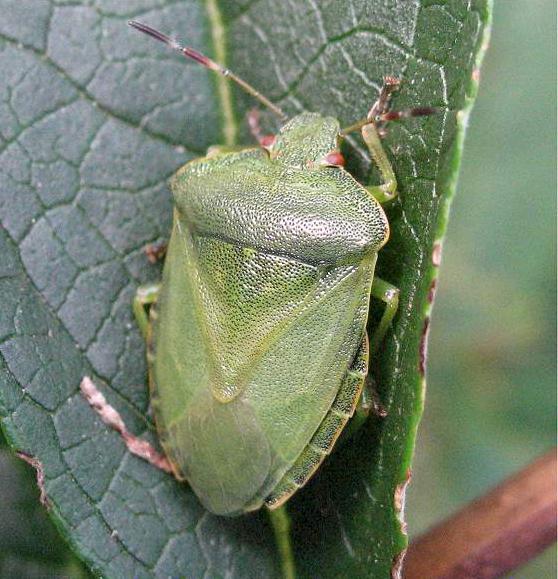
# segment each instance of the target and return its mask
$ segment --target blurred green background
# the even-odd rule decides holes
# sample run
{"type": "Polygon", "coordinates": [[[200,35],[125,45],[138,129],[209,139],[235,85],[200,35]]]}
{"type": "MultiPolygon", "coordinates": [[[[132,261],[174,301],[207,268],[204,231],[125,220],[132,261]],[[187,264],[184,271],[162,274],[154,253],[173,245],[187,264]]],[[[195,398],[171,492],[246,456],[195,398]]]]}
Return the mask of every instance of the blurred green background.
{"type": "MultiPolygon", "coordinates": [[[[554,0],[496,0],[492,43],[483,67],[480,91],[468,132],[460,182],[452,210],[430,340],[428,388],[425,416],[420,428],[413,478],[407,503],[407,517],[413,537],[528,463],[555,444],[556,354],[556,133],[556,8],[554,0]]],[[[25,577],[82,577],[82,567],[71,556],[39,505],[32,470],[0,448],[0,578],[25,577]]],[[[524,579],[556,577],[556,549],[551,549],[512,576],[524,579]]]]}
{"type": "MultiPolygon", "coordinates": [[[[552,0],[495,0],[492,41],[483,66],[479,93],[467,134],[462,169],[445,242],[429,346],[426,409],[420,429],[406,511],[412,537],[417,535],[554,446],[556,439],[556,65],[556,2],[552,0]]],[[[513,574],[514,578],[556,578],[555,548],[551,550],[513,574]]]]}

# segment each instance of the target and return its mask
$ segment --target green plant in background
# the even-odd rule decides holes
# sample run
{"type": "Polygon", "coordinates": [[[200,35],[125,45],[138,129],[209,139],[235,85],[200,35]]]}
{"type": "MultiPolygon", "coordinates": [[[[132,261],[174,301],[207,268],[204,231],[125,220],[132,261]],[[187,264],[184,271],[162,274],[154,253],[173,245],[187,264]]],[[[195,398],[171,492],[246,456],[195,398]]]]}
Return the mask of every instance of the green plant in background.
{"type": "MultiPolygon", "coordinates": [[[[211,83],[200,71],[187,71],[169,57],[158,63],[142,61],[156,58],[120,32],[126,18],[137,16],[120,7],[67,6],[24,13],[26,2],[11,12],[2,25],[6,82],[11,108],[5,114],[2,168],[6,175],[1,218],[12,241],[19,243],[19,253],[5,253],[3,294],[20,298],[6,301],[1,350],[6,366],[0,407],[17,446],[39,456],[46,466],[48,492],[64,531],[81,553],[101,567],[110,564],[113,573],[156,568],[165,573],[171,564],[191,573],[229,569],[242,577],[242,569],[272,573],[275,567],[272,543],[261,521],[252,519],[229,525],[204,514],[187,493],[126,456],[111,434],[91,419],[76,393],[81,373],[92,369],[116,389],[108,396],[140,433],[145,403],[140,340],[129,323],[128,303],[134,284],[156,276],[145,265],[140,247],[167,234],[169,210],[163,182],[186,157],[173,147],[185,144],[192,156],[219,139],[219,108],[211,83]],[[83,53],[70,50],[63,40],[69,30],[79,36],[83,53]],[[44,103],[31,88],[40,81],[45,95],[44,103]],[[158,90],[144,91],[146,82],[158,90]]],[[[420,400],[420,378],[414,369],[422,325],[421,312],[431,275],[425,262],[435,236],[436,211],[444,207],[445,196],[432,202],[431,178],[444,194],[450,174],[424,174],[430,166],[448,166],[452,141],[452,117],[447,116],[440,126],[431,120],[393,129],[387,140],[403,190],[402,205],[394,210],[395,239],[381,268],[401,280],[403,270],[417,275],[403,282],[405,303],[416,307],[414,318],[401,317],[377,371],[391,417],[379,432],[366,433],[328,464],[324,473],[293,508],[295,538],[300,546],[299,565],[308,576],[318,568],[338,572],[337,563],[350,573],[382,573],[403,544],[391,499],[408,463],[420,400]],[[422,225],[419,241],[409,240],[409,225],[422,225]]],[[[353,12],[340,14],[334,8],[297,14],[272,13],[275,8],[257,2],[243,9],[224,10],[223,19],[228,64],[259,87],[271,87],[273,96],[294,113],[302,107],[340,115],[346,123],[371,102],[370,94],[383,74],[401,74],[407,82],[396,106],[423,103],[460,107],[473,60],[467,60],[466,38],[480,42],[479,18],[485,3],[474,4],[468,13],[460,2],[425,4],[416,14],[407,2],[374,8],[374,2],[352,4],[353,12]],[[448,71],[448,104],[436,84],[436,70],[448,71]],[[271,69],[253,66],[249,57],[256,53],[270,55],[271,69]],[[297,18],[305,33],[297,35],[297,18]]],[[[203,40],[220,34],[218,26],[210,29],[196,5],[181,17],[185,5],[151,10],[150,21],[175,30],[196,46],[208,47],[203,40]]],[[[364,176],[358,142],[349,159],[364,176]]]]}
{"type": "MultiPolygon", "coordinates": [[[[460,183],[452,210],[432,328],[426,408],[419,435],[413,481],[408,498],[408,516],[412,536],[419,534],[555,445],[556,327],[556,254],[555,250],[556,172],[555,104],[556,100],[556,5],[552,0],[495,2],[492,40],[483,68],[479,95],[468,132],[460,183]]],[[[516,575],[522,579],[556,576],[555,548],[516,575]]]]}

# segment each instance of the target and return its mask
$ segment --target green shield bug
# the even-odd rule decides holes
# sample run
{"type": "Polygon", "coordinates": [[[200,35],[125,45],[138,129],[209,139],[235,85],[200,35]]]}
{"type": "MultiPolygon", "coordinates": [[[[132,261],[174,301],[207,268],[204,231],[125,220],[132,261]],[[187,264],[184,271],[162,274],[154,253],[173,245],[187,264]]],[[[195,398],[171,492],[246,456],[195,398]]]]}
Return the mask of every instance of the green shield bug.
{"type": "MultiPolygon", "coordinates": [[[[133,307],[146,339],[152,404],[165,459],[129,434],[88,378],[82,382],[82,390],[104,419],[124,435],[131,450],[187,481],[207,509],[218,515],[236,515],[263,507],[277,508],[307,482],[331,450],[355,411],[365,413],[370,406],[366,388],[369,351],[375,353],[396,311],[399,290],[374,276],[377,254],[389,238],[389,224],[381,204],[396,197],[396,178],[381,143],[381,125],[388,120],[433,113],[431,107],[394,112],[388,109],[390,95],[399,82],[387,77],[379,96],[366,118],[342,130],[336,118],[303,112],[285,122],[275,138],[261,138],[259,146],[238,149],[211,148],[206,156],[186,163],[172,179],[171,188],[176,206],[161,285],[140,288],[133,307]],[[359,129],[385,183],[365,188],[344,169],[339,144],[346,134],[359,129]],[[370,296],[383,300],[387,306],[369,344],[366,329],[370,296]]],[[[235,82],[283,120],[287,119],[281,109],[227,69],[148,26],[133,21],[130,25],[235,82]]]]}

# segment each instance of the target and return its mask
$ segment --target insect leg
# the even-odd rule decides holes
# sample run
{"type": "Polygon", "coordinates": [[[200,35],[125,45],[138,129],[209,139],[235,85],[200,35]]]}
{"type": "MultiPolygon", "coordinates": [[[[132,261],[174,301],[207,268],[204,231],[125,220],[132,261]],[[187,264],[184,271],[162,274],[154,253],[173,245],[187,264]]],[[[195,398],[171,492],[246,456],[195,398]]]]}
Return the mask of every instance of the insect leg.
{"type": "Polygon", "coordinates": [[[374,378],[368,373],[362,393],[355,410],[355,414],[353,418],[353,422],[364,422],[371,412],[379,417],[383,417],[387,416],[387,412],[381,402],[374,378]]]}
{"type": "Polygon", "coordinates": [[[354,414],[342,434],[338,443],[339,448],[348,441],[357,433],[367,420],[371,412],[376,416],[380,418],[387,416],[387,412],[382,404],[373,378],[367,374],[361,395],[357,403],[354,414]]]}
{"type": "Polygon", "coordinates": [[[150,243],[144,247],[144,253],[146,254],[147,258],[150,263],[154,264],[163,259],[166,254],[168,243],[166,242],[158,242],[154,243],[150,243]]]}
{"type": "Polygon", "coordinates": [[[399,303],[399,296],[400,290],[391,284],[379,278],[375,277],[372,284],[371,293],[372,296],[382,301],[386,304],[386,308],[378,326],[371,337],[371,353],[376,353],[390,324],[397,311],[399,303]]]}
{"type": "Polygon", "coordinates": [[[362,127],[362,136],[370,152],[372,158],[379,170],[384,184],[376,186],[371,186],[366,188],[371,195],[380,203],[384,203],[393,199],[397,196],[397,184],[395,174],[383,147],[379,133],[375,123],[371,122],[362,127]]]}
{"type": "Polygon", "coordinates": [[[161,285],[158,283],[153,283],[140,286],[137,290],[133,302],[133,312],[140,331],[143,337],[146,338],[149,324],[149,319],[146,307],[156,302],[160,291],[161,285]]]}
{"type": "Polygon", "coordinates": [[[388,111],[390,101],[392,93],[398,89],[400,84],[400,80],[392,76],[386,76],[384,79],[384,83],[381,88],[379,97],[370,110],[367,116],[370,119],[374,119],[379,116],[382,115],[388,111]]]}

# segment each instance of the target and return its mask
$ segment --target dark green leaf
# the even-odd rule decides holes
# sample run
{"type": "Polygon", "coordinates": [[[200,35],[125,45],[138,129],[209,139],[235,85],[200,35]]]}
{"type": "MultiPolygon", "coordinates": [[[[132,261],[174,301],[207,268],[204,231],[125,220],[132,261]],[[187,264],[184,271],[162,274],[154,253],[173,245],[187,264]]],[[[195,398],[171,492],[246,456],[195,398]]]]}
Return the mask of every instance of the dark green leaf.
{"type": "Polygon", "coordinates": [[[0,503],[2,507],[2,515],[0,519],[0,578],[23,577],[30,578],[86,577],[80,565],[62,542],[54,526],[48,517],[46,511],[40,504],[35,472],[21,460],[17,458],[5,448],[3,438],[0,433],[0,503]]]}
{"type": "MultiPolygon", "coordinates": [[[[422,406],[423,384],[419,353],[435,271],[431,257],[443,234],[449,200],[454,189],[465,120],[475,92],[475,79],[489,18],[489,0],[449,1],[367,0],[281,3],[268,0],[221,3],[221,23],[214,0],[176,3],[144,0],[133,3],[99,0],[93,4],[61,4],[47,0],[0,0],[4,17],[0,23],[1,99],[0,104],[1,150],[0,216],[2,220],[0,278],[3,305],[0,316],[1,364],[0,411],[10,444],[38,458],[44,466],[53,515],[76,551],[104,576],[273,577],[280,573],[272,536],[264,513],[228,521],[205,513],[188,489],[128,454],[117,435],[99,421],[77,392],[85,373],[105,382],[103,390],[136,433],[150,433],[143,345],[131,317],[130,302],[136,285],[159,276],[158,268],[148,265],[141,247],[166,236],[172,211],[165,181],[184,161],[242,130],[244,111],[254,104],[238,94],[236,117],[228,115],[218,93],[218,80],[125,27],[127,18],[139,18],[215,55],[226,46],[228,64],[292,114],[304,108],[337,115],[346,125],[364,115],[374,100],[383,75],[396,75],[404,81],[394,106],[436,105],[453,111],[392,126],[386,140],[400,183],[401,198],[390,211],[393,235],[378,264],[382,277],[402,288],[401,308],[394,329],[373,368],[388,418],[374,421],[325,465],[318,477],[291,502],[297,563],[301,576],[385,577],[405,544],[395,503],[396,490],[405,481],[422,406]]],[[[365,181],[377,180],[357,139],[348,150],[351,168],[365,181]]]]}

